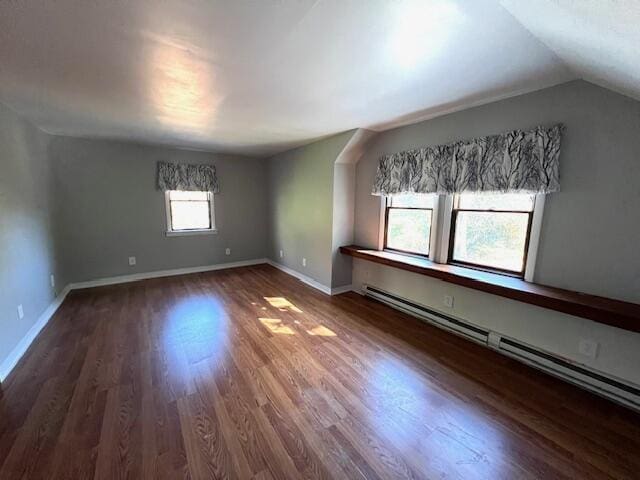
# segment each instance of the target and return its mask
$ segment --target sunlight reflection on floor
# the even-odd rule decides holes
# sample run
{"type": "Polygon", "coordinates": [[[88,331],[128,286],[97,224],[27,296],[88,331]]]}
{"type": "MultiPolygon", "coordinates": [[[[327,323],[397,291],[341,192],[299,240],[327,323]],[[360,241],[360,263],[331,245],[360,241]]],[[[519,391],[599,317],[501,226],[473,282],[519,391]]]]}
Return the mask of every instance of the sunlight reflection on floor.
{"type": "Polygon", "coordinates": [[[476,409],[473,405],[454,401],[421,371],[394,357],[378,358],[367,376],[371,389],[374,414],[368,417],[370,428],[392,440],[405,451],[412,452],[417,465],[422,470],[448,471],[455,468],[464,470],[467,465],[469,477],[481,471],[489,478],[501,478],[503,467],[501,461],[489,462],[488,458],[494,458],[496,452],[502,451],[504,442],[503,433],[493,425],[492,421],[476,409]]]}
{"type": "Polygon", "coordinates": [[[328,328],[324,326],[321,325],[306,331],[308,332],[306,333],[312,336],[334,337],[337,335],[333,332],[333,331],[328,328]]]}
{"type": "Polygon", "coordinates": [[[284,297],[263,297],[270,305],[283,311],[287,310],[292,311],[298,313],[302,313],[302,311],[284,297]]]}
{"type": "Polygon", "coordinates": [[[187,357],[193,361],[203,358],[217,357],[224,354],[224,348],[228,341],[228,318],[223,306],[213,298],[202,295],[188,297],[180,301],[172,308],[168,312],[160,333],[161,346],[167,357],[167,367],[170,372],[175,369],[177,375],[183,375],[181,365],[187,357]],[[188,349],[184,347],[188,345],[188,349]]]}
{"type": "Polygon", "coordinates": [[[294,330],[287,326],[282,324],[282,320],[278,319],[270,318],[259,318],[260,322],[264,325],[273,333],[288,335],[293,335],[295,334],[294,330]]]}

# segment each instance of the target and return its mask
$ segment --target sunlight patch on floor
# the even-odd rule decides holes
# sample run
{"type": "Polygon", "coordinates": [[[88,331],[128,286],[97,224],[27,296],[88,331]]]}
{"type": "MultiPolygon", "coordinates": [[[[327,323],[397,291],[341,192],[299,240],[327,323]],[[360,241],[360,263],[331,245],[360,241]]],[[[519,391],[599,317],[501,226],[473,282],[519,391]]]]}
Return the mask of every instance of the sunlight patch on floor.
{"type": "Polygon", "coordinates": [[[270,305],[283,311],[289,310],[298,313],[302,313],[302,310],[301,310],[285,298],[283,297],[263,297],[270,305]]]}
{"type": "Polygon", "coordinates": [[[278,319],[270,318],[259,318],[259,321],[265,326],[273,333],[288,335],[293,335],[295,334],[294,330],[287,326],[282,324],[282,320],[278,319]]]}
{"type": "Polygon", "coordinates": [[[314,336],[333,337],[337,336],[335,332],[334,332],[330,329],[324,326],[321,325],[306,331],[308,335],[314,336]]]}

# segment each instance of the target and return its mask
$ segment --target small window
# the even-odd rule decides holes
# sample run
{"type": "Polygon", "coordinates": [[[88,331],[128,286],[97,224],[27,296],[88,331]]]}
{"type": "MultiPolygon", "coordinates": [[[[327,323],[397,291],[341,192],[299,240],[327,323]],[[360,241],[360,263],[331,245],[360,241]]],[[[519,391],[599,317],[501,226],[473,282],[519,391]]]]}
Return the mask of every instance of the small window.
{"type": "Polygon", "coordinates": [[[454,197],[449,248],[449,263],[481,269],[506,273],[523,278],[527,259],[535,201],[535,195],[519,194],[459,194],[454,197]]]}
{"type": "Polygon", "coordinates": [[[384,248],[386,249],[428,257],[430,253],[430,242],[434,207],[436,199],[434,195],[401,194],[388,197],[386,206],[384,248]]]}
{"type": "Polygon", "coordinates": [[[213,196],[210,192],[192,191],[166,191],[167,226],[168,233],[209,232],[215,231],[213,203],[213,196]]]}

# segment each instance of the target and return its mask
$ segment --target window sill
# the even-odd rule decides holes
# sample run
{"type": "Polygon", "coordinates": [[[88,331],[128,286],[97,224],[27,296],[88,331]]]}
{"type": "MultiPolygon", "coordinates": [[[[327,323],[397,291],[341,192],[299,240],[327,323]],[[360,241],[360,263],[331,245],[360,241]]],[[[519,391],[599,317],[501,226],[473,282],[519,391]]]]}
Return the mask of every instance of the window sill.
{"type": "Polygon", "coordinates": [[[469,288],[508,298],[525,303],[584,318],[630,331],[640,332],[640,305],[636,304],[527,282],[521,279],[457,266],[438,264],[429,260],[390,252],[373,250],[352,245],[339,248],[341,253],[354,257],[428,276],[469,288]]]}
{"type": "Polygon", "coordinates": [[[218,233],[218,229],[204,229],[202,230],[196,230],[174,231],[166,231],[165,234],[168,237],[191,236],[196,235],[209,235],[218,233]]]}

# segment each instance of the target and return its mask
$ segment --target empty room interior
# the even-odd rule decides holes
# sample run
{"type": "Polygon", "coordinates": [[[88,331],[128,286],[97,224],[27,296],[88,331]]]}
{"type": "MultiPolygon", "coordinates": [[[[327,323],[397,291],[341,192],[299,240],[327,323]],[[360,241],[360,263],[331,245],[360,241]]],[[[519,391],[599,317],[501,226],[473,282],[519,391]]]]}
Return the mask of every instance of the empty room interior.
{"type": "Polygon", "coordinates": [[[635,0],[10,0],[0,2],[0,479],[640,479],[640,3],[635,0]]]}

